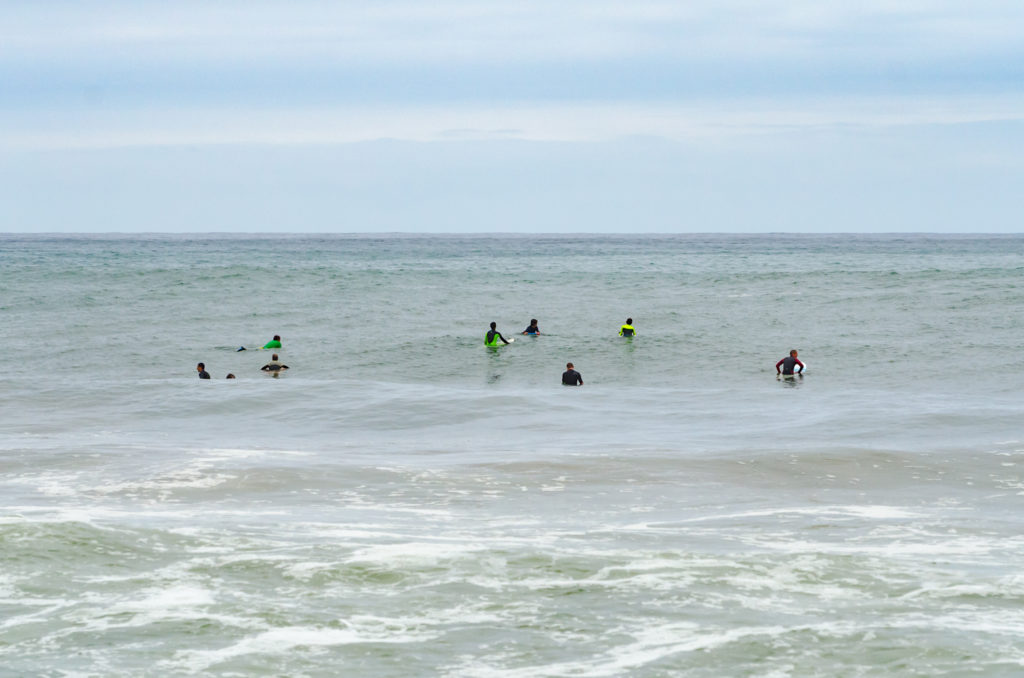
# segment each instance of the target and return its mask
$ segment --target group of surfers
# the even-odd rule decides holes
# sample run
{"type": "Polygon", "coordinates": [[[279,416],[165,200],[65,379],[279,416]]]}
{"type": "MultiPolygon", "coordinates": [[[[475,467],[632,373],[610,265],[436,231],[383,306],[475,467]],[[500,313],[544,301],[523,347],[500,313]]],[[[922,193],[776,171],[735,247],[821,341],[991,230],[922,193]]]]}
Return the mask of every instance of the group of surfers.
{"type": "MultiPolygon", "coordinates": [[[[805,366],[798,358],[798,350],[792,349],[788,356],[776,362],[777,375],[784,376],[802,375],[805,366]]],[[[506,345],[511,342],[505,339],[497,329],[496,322],[490,322],[490,329],[486,332],[484,344],[488,347],[495,348],[502,345],[506,345]]],[[[565,371],[562,376],[562,385],[583,385],[581,374],[574,369],[573,363],[569,362],[565,371]]],[[[632,318],[627,318],[626,322],[620,327],[619,337],[635,337],[636,333],[632,318]]],[[[521,333],[522,335],[537,336],[541,334],[537,319],[531,319],[530,324],[521,333]]]]}
{"type": "MultiPolygon", "coordinates": [[[[510,342],[504,338],[496,328],[496,322],[490,322],[490,329],[485,335],[485,345],[489,347],[496,347],[502,345],[506,345],[510,342]]],[[[632,318],[628,318],[625,323],[620,327],[619,336],[626,337],[632,337],[636,335],[636,331],[632,324],[632,318]]],[[[541,334],[538,325],[538,319],[531,319],[529,326],[520,333],[524,335],[537,336],[541,334]]]]}
{"type": "MultiPolygon", "coordinates": [[[[506,340],[497,329],[496,322],[491,322],[489,331],[485,335],[485,345],[494,348],[511,343],[506,340]]],[[[576,371],[572,362],[567,362],[566,370],[562,375],[562,384],[568,386],[580,386],[584,384],[581,374],[576,371]]],[[[620,327],[619,336],[626,337],[632,337],[637,334],[632,324],[632,318],[628,318],[625,323],[620,327]]],[[[539,336],[540,332],[537,319],[531,319],[530,324],[521,333],[522,335],[539,336]]]]}
{"type": "MultiPolygon", "coordinates": [[[[802,375],[805,365],[798,359],[798,350],[792,349],[788,356],[776,362],[777,375],[784,376],[802,375]]],[[[497,329],[496,322],[491,322],[489,331],[485,335],[485,346],[494,347],[510,344],[497,329]]],[[[568,362],[562,377],[562,385],[583,386],[582,376],[576,371],[572,362],[568,362]]],[[[280,362],[278,354],[274,353],[270,362],[261,367],[262,371],[272,373],[274,377],[290,367],[280,362]]],[[[637,335],[632,318],[628,318],[620,328],[618,336],[630,338],[637,335]]],[[[520,334],[531,336],[540,336],[540,332],[537,319],[531,319],[530,324],[520,334]]],[[[274,335],[273,339],[261,348],[265,349],[278,349],[282,347],[280,335],[274,335]]],[[[200,379],[211,379],[204,363],[200,361],[196,368],[200,379]]],[[[230,372],[225,378],[230,379],[237,378],[230,372]]],[[[248,350],[243,346],[238,351],[248,350]]]]}
{"type": "MultiPolygon", "coordinates": [[[[290,368],[281,362],[277,353],[274,353],[270,362],[260,368],[262,371],[270,373],[276,377],[282,371],[290,368]]],[[[274,335],[273,339],[262,347],[264,349],[278,349],[282,348],[281,338],[280,335],[274,335]]],[[[199,362],[196,368],[198,373],[199,379],[211,379],[211,375],[206,371],[204,362],[199,362]]],[[[229,373],[225,379],[234,379],[237,377],[233,373],[229,373]]],[[[247,350],[243,345],[236,351],[242,351],[247,350]]]]}

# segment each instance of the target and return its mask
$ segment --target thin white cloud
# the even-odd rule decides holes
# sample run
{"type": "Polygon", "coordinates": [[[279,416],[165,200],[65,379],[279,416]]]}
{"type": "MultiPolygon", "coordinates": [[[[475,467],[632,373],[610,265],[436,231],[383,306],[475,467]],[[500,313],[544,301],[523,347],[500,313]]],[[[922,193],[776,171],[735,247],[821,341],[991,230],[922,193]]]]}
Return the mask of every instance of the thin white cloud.
{"type": "Polygon", "coordinates": [[[1024,3],[984,0],[978,2],[873,0],[853,3],[835,0],[791,0],[787,2],[724,0],[696,2],[571,0],[555,3],[540,0],[425,3],[407,0],[367,2],[192,2],[22,3],[5,7],[5,20],[0,26],[0,57],[61,59],[127,56],[166,59],[353,58],[367,60],[465,61],[469,62],[641,58],[675,58],[721,60],[740,58],[815,58],[824,61],[844,55],[873,60],[898,57],[924,59],[1021,49],[1024,3]]]}
{"type": "Polygon", "coordinates": [[[728,142],[736,137],[828,129],[877,128],[1024,120],[1024,94],[969,98],[903,97],[823,98],[779,101],[768,98],[684,104],[633,104],[581,103],[555,104],[301,108],[270,110],[248,110],[207,108],[187,109],[81,111],[36,113],[0,113],[0,150],[45,150],[161,146],[193,146],[230,144],[301,145],[352,143],[383,139],[425,142],[461,140],[513,139],[553,142],[598,142],[633,136],[650,136],[676,141],[728,142]]]}

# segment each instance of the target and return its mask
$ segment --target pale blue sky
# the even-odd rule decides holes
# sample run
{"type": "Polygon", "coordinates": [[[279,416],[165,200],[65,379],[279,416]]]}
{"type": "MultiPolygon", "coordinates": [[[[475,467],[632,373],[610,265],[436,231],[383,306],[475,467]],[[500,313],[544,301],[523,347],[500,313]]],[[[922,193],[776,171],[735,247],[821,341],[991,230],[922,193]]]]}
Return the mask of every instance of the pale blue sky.
{"type": "Polygon", "coordinates": [[[489,232],[1021,231],[1024,175],[1024,2],[987,0],[972,2],[693,1],[443,2],[0,2],[0,230],[10,232],[86,231],[489,232]]]}

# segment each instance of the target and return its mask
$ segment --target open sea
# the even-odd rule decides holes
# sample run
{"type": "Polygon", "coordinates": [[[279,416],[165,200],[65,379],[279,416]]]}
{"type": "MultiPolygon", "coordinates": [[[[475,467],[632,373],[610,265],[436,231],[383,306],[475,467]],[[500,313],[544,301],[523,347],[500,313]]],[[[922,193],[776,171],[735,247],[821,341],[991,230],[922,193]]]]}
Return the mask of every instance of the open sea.
{"type": "Polygon", "coordinates": [[[0,676],[97,677],[175,676],[534,677],[728,677],[1021,676],[1024,665],[1024,236],[835,235],[531,236],[27,236],[0,234],[0,333],[6,365],[0,387],[0,676]],[[257,349],[278,333],[289,370],[277,379],[259,371],[271,352],[257,349]],[[809,367],[803,378],[777,380],[774,365],[794,347],[809,367]],[[482,345],[490,321],[515,343],[495,350],[482,345]],[[567,360],[584,376],[581,389],[559,385],[567,360]],[[638,330],[632,341],[616,336],[627,316],[638,330]],[[541,337],[520,336],[531,318],[539,319],[541,337]],[[199,360],[214,378],[197,379],[199,360]]]}

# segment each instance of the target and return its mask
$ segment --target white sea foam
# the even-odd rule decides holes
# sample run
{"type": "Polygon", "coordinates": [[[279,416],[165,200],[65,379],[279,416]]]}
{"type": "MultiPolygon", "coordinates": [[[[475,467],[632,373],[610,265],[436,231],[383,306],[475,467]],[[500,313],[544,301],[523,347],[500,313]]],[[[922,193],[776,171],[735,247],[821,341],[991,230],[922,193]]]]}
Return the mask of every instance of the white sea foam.
{"type": "Polygon", "coordinates": [[[360,643],[373,643],[400,644],[425,642],[437,637],[438,633],[410,629],[400,630],[394,629],[358,631],[348,628],[297,627],[274,628],[246,638],[232,645],[218,650],[202,651],[183,651],[176,654],[174,661],[163,663],[169,669],[186,669],[191,672],[201,672],[238,657],[249,655],[278,655],[287,654],[298,648],[319,648],[360,643]]]}
{"type": "Polygon", "coordinates": [[[818,507],[782,507],[703,516],[677,521],[679,523],[690,523],[747,518],[757,518],[792,515],[805,516],[819,516],[834,520],[852,519],[897,520],[918,518],[924,515],[918,511],[913,511],[906,507],[879,505],[835,505],[818,507]]]}
{"type": "Polygon", "coordinates": [[[382,565],[421,568],[438,566],[443,563],[469,555],[476,554],[487,549],[481,545],[439,542],[406,542],[398,544],[385,544],[368,546],[358,549],[350,556],[349,563],[374,563],[382,565]]]}

